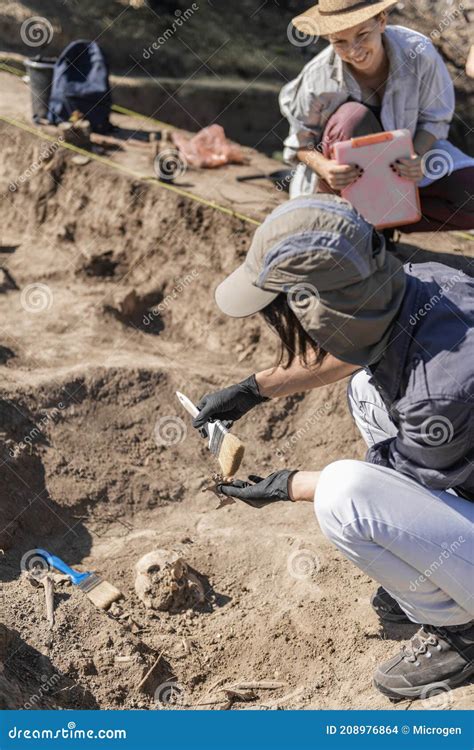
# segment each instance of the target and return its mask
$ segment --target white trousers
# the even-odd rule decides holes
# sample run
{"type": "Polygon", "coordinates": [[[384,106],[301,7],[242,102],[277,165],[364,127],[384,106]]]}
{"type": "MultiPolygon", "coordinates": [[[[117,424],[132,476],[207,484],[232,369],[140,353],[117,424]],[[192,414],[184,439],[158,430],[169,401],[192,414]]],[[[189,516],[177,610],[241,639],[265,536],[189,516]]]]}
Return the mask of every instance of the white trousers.
{"type": "MultiPolygon", "coordinates": [[[[391,469],[355,460],[339,460],[327,466],[322,472],[315,494],[315,512],[323,532],[358,568],[381,584],[397,601],[413,622],[438,626],[460,625],[474,619],[474,564],[473,560],[474,538],[473,534],[474,504],[448,491],[431,490],[408,477],[391,469]]],[[[377,391],[369,382],[369,377],[364,370],[352,377],[348,390],[349,408],[368,446],[395,435],[397,431],[377,391]]]]}

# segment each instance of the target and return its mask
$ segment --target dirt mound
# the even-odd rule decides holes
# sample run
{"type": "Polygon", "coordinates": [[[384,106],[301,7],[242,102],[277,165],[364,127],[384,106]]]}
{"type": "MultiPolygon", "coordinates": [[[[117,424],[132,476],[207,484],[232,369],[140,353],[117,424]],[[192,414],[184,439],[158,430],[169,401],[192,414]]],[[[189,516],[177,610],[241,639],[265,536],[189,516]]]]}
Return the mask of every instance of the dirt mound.
{"type": "MultiPolygon", "coordinates": [[[[259,320],[231,321],[219,316],[211,300],[214,283],[244,256],[253,228],[241,221],[196,204],[149,183],[141,183],[96,164],[74,165],[69,154],[57,153],[47,170],[39,168],[20,181],[35,159],[35,142],[26,135],[6,131],[1,151],[4,237],[0,255],[16,285],[1,292],[2,346],[11,353],[2,360],[2,434],[0,560],[2,622],[9,632],[0,651],[0,694],[4,704],[40,708],[84,708],[219,707],[226,704],[225,685],[252,683],[254,707],[387,708],[387,701],[370,687],[375,663],[389,656],[413,630],[409,625],[382,630],[367,601],[375,584],[343,560],[321,535],[310,507],[278,506],[258,510],[237,504],[217,510],[217,498],[203,490],[216,466],[173,395],[178,388],[195,398],[275,361],[275,340],[259,320]],[[82,570],[95,570],[120,589],[126,598],[105,614],[63,579],[56,581],[54,629],[51,633],[46,620],[43,588],[34,588],[21,573],[25,553],[43,546],[82,570]],[[135,592],[136,564],[147,552],[167,549],[197,574],[205,600],[168,611],[147,607],[135,592]]],[[[337,457],[362,457],[364,448],[347,413],[343,384],[264,405],[240,422],[237,431],[248,447],[241,474],[280,468],[319,468],[337,457]]],[[[467,687],[449,694],[450,703],[460,705],[467,687]]]]}

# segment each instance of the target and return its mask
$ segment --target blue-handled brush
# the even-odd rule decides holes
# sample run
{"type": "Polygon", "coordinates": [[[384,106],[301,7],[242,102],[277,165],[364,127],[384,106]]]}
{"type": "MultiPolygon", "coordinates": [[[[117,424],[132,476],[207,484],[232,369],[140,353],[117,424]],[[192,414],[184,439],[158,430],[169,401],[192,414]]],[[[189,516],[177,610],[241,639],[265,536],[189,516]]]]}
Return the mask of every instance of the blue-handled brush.
{"type": "Polygon", "coordinates": [[[93,604],[97,607],[103,610],[107,610],[114,601],[123,598],[123,594],[114,586],[107,581],[103,580],[100,576],[92,572],[87,572],[81,573],[73,569],[58,557],[42,549],[36,549],[35,553],[46,560],[48,564],[52,567],[68,576],[73,584],[86,594],[93,604]]]}

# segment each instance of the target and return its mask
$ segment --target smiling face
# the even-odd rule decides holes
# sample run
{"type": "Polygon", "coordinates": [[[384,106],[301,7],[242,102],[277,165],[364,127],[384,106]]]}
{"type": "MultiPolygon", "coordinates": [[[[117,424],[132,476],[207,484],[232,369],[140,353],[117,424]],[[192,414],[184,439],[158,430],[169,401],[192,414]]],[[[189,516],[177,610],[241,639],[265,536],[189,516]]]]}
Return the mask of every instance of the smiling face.
{"type": "Polygon", "coordinates": [[[382,13],[376,17],[347,30],[330,35],[329,40],[339,57],[345,62],[351,65],[355,70],[368,74],[376,70],[384,58],[384,49],[382,41],[382,35],[386,27],[387,21],[387,13],[382,13]]]}

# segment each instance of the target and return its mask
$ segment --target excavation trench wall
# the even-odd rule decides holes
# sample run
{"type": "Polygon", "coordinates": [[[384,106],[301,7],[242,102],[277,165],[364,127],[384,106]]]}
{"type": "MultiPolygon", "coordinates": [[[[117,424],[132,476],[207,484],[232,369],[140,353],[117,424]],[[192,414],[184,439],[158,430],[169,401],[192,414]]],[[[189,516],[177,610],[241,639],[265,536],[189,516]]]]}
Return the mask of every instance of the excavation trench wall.
{"type": "MultiPolygon", "coordinates": [[[[258,318],[241,321],[224,320],[212,303],[215,282],[243,259],[255,226],[94,162],[78,162],[73,153],[57,150],[49,161],[41,161],[38,140],[25,132],[1,128],[2,262],[5,269],[0,295],[2,392],[0,404],[1,444],[0,606],[6,634],[0,659],[0,707],[66,707],[154,708],[153,692],[145,694],[137,687],[159,652],[166,650],[167,670],[156,679],[166,682],[169,673],[185,685],[190,705],[202,699],[220,673],[229,680],[280,675],[281,652],[274,640],[294,629],[295,646],[287,652],[292,666],[276,697],[288,704],[284,694],[295,690],[308,706],[312,699],[302,685],[325,671],[331,681],[332,668],[315,659],[310,622],[322,621],[320,588],[312,583],[308,591],[290,575],[286,557],[315,545],[311,508],[299,520],[280,513],[255,516],[240,504],[217,511],[217,498],[203,491],[217,467],[174,398],[176,388],[194,398],[274,363],[277,353],[275,339],[258,318]],[[125,593],[125,603],[112,618],[93,608],[82,595],[60,584],[55,598],[56,620],[52,644],[44,614],[44,595],[20,575],[27,555],[38,546],[53,550],[72,564],[99,571],[125,593]],[[133,592],[136,560],[157,546],[173,549],[201,573],[207,601],[196,612],[149,613],[133,592]],[[302,646],[298,613],[305,600],[302,646]]],[[[238,433],[248,447],[241,473],[266,473],[286,466],[316,468],[341,455],[362,455],[362,448],[347,414],[343,385],[265,405],[239,423],[238,433]]],[[[333,576],[334,563],[329,561],[325,576],[333,576]]],[[[319,550],[309,572],[318,570],[319,550]]]]}
{"type": "MultiPolygon", "coordinates": [[[[207,454],[173,396],[178,387],[195,399],[208,390],[233,381],[276,361],[277,343],[258,317],[238,322],[219,315],[212,298],[215,283],[243,259],[255,227],[153,185],[138,181],[94,162],[78,167],[72,153],[59,149],[49,161],[41,162],[41,142],[28,134],[5,127],[2,131],[3,258],[18,288],[1,293],[4,385],[1,408],[5,458],[0,472],[6,500],[0,546],[12,547],[20,532],[40,529],[43,535],[59,528],[61,512],[84,512],[101,504],[111,513],[133,514],[137,507],[150,507],[180,501],[191,484],[210,471],[207,454]],[[29,513],[17,512],[30,502],[29,513]],[[165,435],[156,437],[161,424],[165,435]]],[[[254,449],[247,469],[304,464],[311,446],[314,464],[352,448],[356,436],[346,413],[341,387],[280,401],[247,419],[240,430],[253,441],[254,449]]]]}

